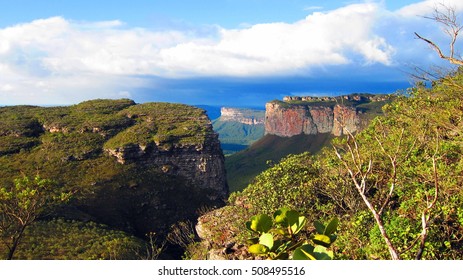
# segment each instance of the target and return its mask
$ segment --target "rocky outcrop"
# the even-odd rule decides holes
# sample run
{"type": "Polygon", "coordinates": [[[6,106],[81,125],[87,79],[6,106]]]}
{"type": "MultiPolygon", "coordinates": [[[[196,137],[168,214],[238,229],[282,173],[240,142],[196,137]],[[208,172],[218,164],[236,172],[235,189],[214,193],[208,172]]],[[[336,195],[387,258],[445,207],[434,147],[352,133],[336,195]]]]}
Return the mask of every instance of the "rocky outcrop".
{"type": "Polygon", "coordinates": [[[207,134],[204,142],[199,144],[185,145],[181,146],[177,145],[167,146],[160,143],[158,145],[154,142],[147,144],[136,144],[132,143],[119,147],[111,149],[104,149],[109,155],[115,157],[118,162],[122,164],[131,164],[135,163],[146,168],[150,166],[159,168],[163,173],[173,176],[179,176],[185,179],[190,183],[192,187],[198,187],[198,191],[207,190],[207,196],[209,200],[217,201],[224,200],[228,194],[228,188],[226,183],[224,159],[218,138],[218,135],[211,132],[207,134]]]}
{"type": "Polygon", "coordinates": [[[221,109],[221,113],[220,120],[223,121],[232,121],[250,125],[254,125],[263,124],[265,120],[261,110],[243,109],[223,107],[221,109]]]}
{"type": "Polygon", "coordinates": [[[285,137],[289,137],[302,134],[311,135],[321,133],[330,133],[336,136],[344,135],[347,131],[354,132],[358,130],[359,126],[359,118],[355,108],[339,105],[333,107],[327,106],[288,105],[277,102],[271,102],[266,104],[265,134],[270,134],[285,137]]]}
{"type": "Polygon", "coordinates": [[[351,94],[349,95],[344,95],[335,97],[327,96],[320,97],[312,96],[285,96],[283,99],[284,102],[299,101],[339,101],[340,99],[350,101],[366,102],[370,102],[385,101],[390,99],[390,95],[380,94],[375,95],[371,94],[351,94]]]}
{"type": "Polygon", "coordinates": [[[353,94],[334,97],[290,96],[284,97],[283,101],[273,101],[266,104],[265,123],[265,134],[275,135],[285,137],[289,137],[302,134],[313,135],[321,133],[327,133],[337,136],[342,136],[349,132],[353,133],[366,126],[372,118],[381,113],[381,107],[393,99],[393,95],[379,94],[375,95],[371,94],[353,94]]]}

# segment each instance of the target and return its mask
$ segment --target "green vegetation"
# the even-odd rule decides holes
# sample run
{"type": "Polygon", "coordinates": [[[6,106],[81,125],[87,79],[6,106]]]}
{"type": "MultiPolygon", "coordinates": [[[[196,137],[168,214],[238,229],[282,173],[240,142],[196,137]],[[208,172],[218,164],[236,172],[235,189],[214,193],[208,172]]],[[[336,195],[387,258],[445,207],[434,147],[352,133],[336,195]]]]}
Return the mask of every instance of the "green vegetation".
{"type": "MultiPolygon", "coordinates": [[[[435,82],[431,88],[418,85],[403,96],[399,96],[391,103],[384,106],[385,115],[375,118],[365,130],[356,134],[333,140],[333,147],[326,147],[317,155],[304,154],[289,156],[260,174],[243,191],[232,194],[226,207],[217,211],[218,220],[213,212],[203,219],[209,224],[216,224],[217,232],[231,231],[226,236],[210,234],[215,245],[230,241],[244,244],[251,236],[242,224],[252,215],[270,215],[282,207],[289,207],[307,218],[308,225],[319,219],[326,222],[330,216],[342,217],[336,242],[331,248],[338,259],[463,259],[463,191],[462,187],[463,157],[463,108],[461,92],[463,85],[463,72],[458,71],[435,82]]],[[[306,227],[299,232],[308,239],[312,230],[306,227]]]]}
{"type": "Polygon", "coordinates": [[[253,216],[250,221],[246,222],[246,228],[259,236],[248,240],[251,245],[249,247],[249,252],[268,259],[282,259],[305,260],[330,260],[334,257],[333,252],[327,249],[336,239],[335,232],[339,221],[335,218],[330,221],[327,226],[317,221],[314,224],[317,230],[317,234],[312,237],[312,244],[307,240],[298,238],[298,234],[306,225],[307,219],[296,211],[286,208],[282,208],[273,213],[273,221],[270,216],[263,214],[253,216]]]}
{"type": "Polygon", "coordinates": [[[174,148],[198,151],[209,145],[207,141],[213,132],[209,121],[201,109],[179,104],[157,103],[135,104],[131,99],[115,100],[94,100],[67,107],[52,107],[16,106],[0,108],[0,184],[2,207],[8,205],[6,201],[21,194],[21,199],[32,198],[37,192],[27,184],[19,184],[32,196],[26,196],[21,192],[12,193],[19,181],[14,180],[22,175],[32,177],[36,174],[53,182],[50,192],[40,192],[47,201],[47,206],[56,206],[33,214],[34,222],[27,220],[27,226],[13,227],[12,219],[3,217],[2,242],[0,255],[8,259],[12,247],[18,247],[13,258],[30,259],[45,258],[64,259],[152,258],[159,254],[158,250],[173,224],[180,220],[195,220],[198,208],[215,203],[207,199],[211,192],[207,190],[192,191],[196,183],[170,171],[174,168],[167,164],[163,166],[146,164],[143,158],[125,161],[122,165],[107,149],[122,149],[130,145],[167,152],[174,148]],[[54,193],[72,193],[73,197],[67,204],[62,201],[51,202],[54,193]],[[148,234],[156,231],[159,244],[151,244],[148,234]],[[55,230],[72,236],[59,242],[55,230]],[[89,235],[82,235],[79,241],[79,228],[89,231],[89,235]],[[108,246],[117,246],[117,253],[109,252],[108,246]],[[95,244],[81,245],[91,239],[97,240],[95,244]],[[9,244],[10,240],[20,245],[9,244]],[[21,237],[16,236],[19,229],[21,237]],[[147,256],[148,248],[152,252],[147,256]],[[64,249],[58,250],[61,245],[64,249]]]}
{"type": "Polygon", "coordinates": [[[29,260],[98,260],[142,259],[146,257],[146,242],[130,235],[122,231],[110,230],[107,226],[91,222],[68,221],[61,219],[56,219],[48,221],[44,220],[38,221],[32,225],[25,231],[23,240],[18,248],[16,259],[29,260]]]}
{"type": "Polygon", "coordinates": [[[24,231],[37,219],[47,211],[51,211],[53,207],[68,200],[72,194],[57,191],[50,180],[46,180],[37,176],[33,179],[26,177],[16,179],[13,187],[0,187],[0,241],[7,249],[7,254],[6,258],[10,260],[12,259],[23,237],[24,231]]]}
{"type": "Polygon", "coordinates": [[[214,129],[219,135],[219,139],[222,144],[230,144],[249,145],[260,139],[264,134],[264,124],[255,125],[245,124],[239,122],[233,121],[222,121],[219,119],[213,121],[213,125],[214,129]]]}
{"type": "Polygon", "coordinates": [[[111,149],[125,146],[131,144],[136,144],[147,145],[155,143],[159,146],[186,145],[194,145],[204,143],[208,132],[209,121],[205,115],[203,110],[185,105],[180,104],[158,103],[148,103],[144,104],[138,104],[120,112],[120,115],[127,116],[137,121],[135,125],[121,132],[111,139],[105,144],[105,148],[111,149]]]}
{"type": "Polygon", "coordinates": [[[222,145],[223,153],[227,156],[242,150],[244,149],[264,136],[265,129],[263,123],[258,123],[250,124],[250,120],[257,120],[262,121],[265,117],[265,110],[243,109],[238,109],[234,108],[240,115],[239,117],[231,118],[220,118],[213,120],[212,124],[215,132],[219,134],[219,139],[222,145]],[[244,122],[248,121],[248,123],[244,122]]]}
{"type": "Polygon", "coordinates": [[[288,138],[271,135],[267,135],[262,138],[253,144],[247,149],[227,157],[225,161],[227,173],[227,178],[230,191],[241,191],[260,173],[266,170],[271,165],[280,161],[281,159],[290,154],[297,154],[305,152],[309,152],[315,154],[320,151],[322,147],[330,143],[331,139],[334,137],[327,133],[326,134],[308,135],[299,135],[288,138]]]}

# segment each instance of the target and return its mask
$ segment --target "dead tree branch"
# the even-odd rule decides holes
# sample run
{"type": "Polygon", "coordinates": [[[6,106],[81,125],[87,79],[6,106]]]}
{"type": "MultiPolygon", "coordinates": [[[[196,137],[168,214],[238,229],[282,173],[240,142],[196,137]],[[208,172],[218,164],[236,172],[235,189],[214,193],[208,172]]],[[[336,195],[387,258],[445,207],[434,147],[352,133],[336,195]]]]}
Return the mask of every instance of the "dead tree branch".
{"type": "Polygon", "coordinates": [[[435,8],[433,15],[425,18],[430,19],[444,26],[444,32],[450,37],[449,50],[449,54],[445,55],[440,46],[433,41],[420,35],[416,32],[414,33],[418,39],[422,40],[432,47],[431,48],[435,50],[439,57],[446,60],[455,65],[463,66],[463,61],[461,58],[457,58],[455,52],[455,44],[459,35],[460,31],[463,29],[463,25],[458,22],[458,18],[455,9],[442,4],[440,7],[435,8]]]}

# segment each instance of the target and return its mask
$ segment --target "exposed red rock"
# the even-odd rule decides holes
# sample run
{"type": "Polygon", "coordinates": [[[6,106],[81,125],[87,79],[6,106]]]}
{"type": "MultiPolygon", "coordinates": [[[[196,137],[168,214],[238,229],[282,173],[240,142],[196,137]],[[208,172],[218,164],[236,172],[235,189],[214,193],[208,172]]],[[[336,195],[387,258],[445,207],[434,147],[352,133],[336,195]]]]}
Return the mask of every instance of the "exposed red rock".
{"type": "Polygon", "coordinates": [[[266,104],[265,133],[285,137],[289,137],[301,134],[306,134],[308,135],[322,133],[330,133],[336,136],[340,136],[347,133],[347,131],[354,132],[359,129],[359,116],[355,108],[342,105],[328,106],[290,105],[286,103],[278,102],[271,102],[266,104]]]}

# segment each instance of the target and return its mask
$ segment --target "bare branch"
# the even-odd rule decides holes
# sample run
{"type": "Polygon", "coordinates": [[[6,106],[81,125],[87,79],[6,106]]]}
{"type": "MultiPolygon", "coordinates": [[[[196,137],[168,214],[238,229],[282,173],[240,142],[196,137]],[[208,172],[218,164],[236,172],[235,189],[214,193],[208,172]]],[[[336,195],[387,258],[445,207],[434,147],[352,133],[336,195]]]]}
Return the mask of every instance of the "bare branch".
{"type": "Polygon", "coordinates": [[[415,32],[417,38],[424,41],[429,45],[436,51],[440,58],[447,60],[451,63],[457,65],[463,66],[463,59],[455,57],[455,44],[459,35],[460,31],[463,29],[463,25],[458,22],[458,18],[455,11],[455,8],[451,7],[441,4],[441,7],[436,7],[434,11],[433,16],[424,18],[430,19],[444,26],[444,32],[450,37],[450,41],[449,48],[450,48],[449,55],[445,55],[440,47],[436,43],[431,40],[424,37],[415,32]]]}
{"type": "MultiPolygon", "coordinates": [[[[395,260],[399,260],[400,258],[398,253],[386,231],[380,214],[376,211],[374,207],[369,200],[365,193],[366,184],[368,176],[372,171],[372,162],[371,158],[368,163],[367,171],[363,172],[362,171],[361,165],[355,167],[359,169],[359,173],[354,173],[348,162],[344,159],[335,146],[333,146],[335,153],[339,160],[343,163],[353,182],[357,191],[367,207],[372,214],[383,238],[387,246],[392,259],[395,260]],[[360,183],[357,177],[360,176],[360,183]]],[[[355,149],[350,148],[349,150],[350,156],[355,160],[356,156],[360,157],[359,148],[356,141],[354,136],[349,132],[347,133],[353,138],[355,145],[355,149]]]]}

